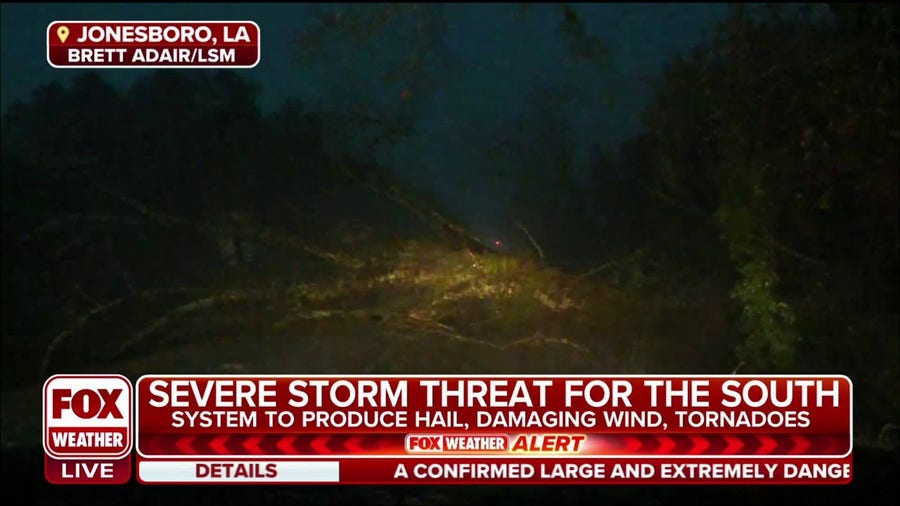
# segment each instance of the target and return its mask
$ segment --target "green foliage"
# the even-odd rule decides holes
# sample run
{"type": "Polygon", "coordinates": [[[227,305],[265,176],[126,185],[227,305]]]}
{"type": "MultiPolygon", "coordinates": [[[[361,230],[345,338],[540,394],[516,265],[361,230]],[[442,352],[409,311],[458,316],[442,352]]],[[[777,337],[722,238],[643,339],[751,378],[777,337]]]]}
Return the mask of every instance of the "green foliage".
{"type": "MultiPolygon", "coordinates": [[[[707,216],[725,241],[737,279],[732,295],[742,308],[742,325],[747,339],[739,354],[755,368],[789,368],[812,357],[800,356],[798,327],[809,328],[803,322],[832,305],[857,306],[846,289],[824,293],[814,287],[833,283],[837,275],[848,276],[841,284],[870,287],[864,291],[897,293],[883,273],[897,271],[896,168],[898,142],[890,137],[896,128],[898,85],[896,78],[897,47],[882,36],[897,9],[840,9],[837,22],[826,14],[802,9],[760,9],[740,7],[722,23],[711,42],[670,65],[647,117],[648,129],[656,134],[656,150],[659,155],[654,182],[662,195],[682,209],[707,216]],[[859,271],[841,273],[847,265],[856,265],[859,271]]],[[[896,301],[876,304],[883,317],[896,311],[896,301]]]]}
{"type": "Polygon", "coordinates": [[[895,38],[899,10],[895,5],[856,5],[769,7],[739,6],[720,24],[713,38],[668,66],[644,118],[648,134],[626,160],[639,172],[650,166],[645,182],[657,199],[641,221],[659,233],[654,256],[667,264],[666,278],[678,275],[674,265],[694,264],[699,268],[673,291],[687,297],[686,285],[703,278],[731,284],[729,292],[738,311],[733,321],[743,337],[735,352],[747,371],[838,372],[849,374],[867,395],[855,404],[857,415],[878,425],[900,414],[896,391],[900,391],[898,342],[900,231],[898,220],[900,148],[900,52],[895,38]],[[714,266],[730,263],[727,273],[714,266]],[[684,253],[673,263],[676,247],[684,253]]]}
{"type": "Polygon", "coordinates": [[[730,256],[736,267],[738,280],[732,294],[742,310],[742,327],[746,335],[746,343],[738,351],[739,357],[752,368],[764,369],[771,365],[779,369],[787,369],[794,365],[797,337],[794,326],[795,320],[792,310],[781,298],[778,289],[778,275],[775,264],[776,259],[769,244],[765,212],[766,194],[758,178],[764,177],[764,171],[748,169],[727,173],[728,179],[720,184],[722,201],[716,214],[723,236],[729,246],[730,256]]]}
{"type": "Polygon", "coordinates": [[[793,365],[797,338],[794,328],[794,316],[789,306],[778,299],[774,292],[777,278],[771,266],[763,260],[755,260],[739,266],[740,279],[732,294],[742,306],[744,327],[747,337],[746,344],[739,350],[739,356],[747,363],[757,368],[770,363],[778,368],[786,369],[793,365]]]}

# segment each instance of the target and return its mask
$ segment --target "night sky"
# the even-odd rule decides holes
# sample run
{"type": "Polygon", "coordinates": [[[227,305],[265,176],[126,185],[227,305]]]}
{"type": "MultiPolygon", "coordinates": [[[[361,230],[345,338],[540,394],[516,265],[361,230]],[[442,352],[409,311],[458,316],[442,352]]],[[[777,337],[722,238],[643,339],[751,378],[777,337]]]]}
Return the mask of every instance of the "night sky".
{"type": "MultiPolygon", "coordinates": [[[[696,44],[727,7],[722,4],[578,4],[575,8],[585,22],[589,34],[600,38],[611,52],[611,60],[605,69],[583,65],[560,65],[565,53],[557,27],[557,16],[550,6],[534,6],[524,20],[514,18],[518,4],[480,5],[446,5],[446,50],[450,58],[436,77],[438,84],[424,101],[419,135],[392,152],[388,164],[415,183],[429,186],[475,228],[504,228],[509,221],[503,212],[503,191],[480,181],[492,165],[483,152],[473,152],[471,145],[484,145],[484,139],[472,139],[485,131],[496,135],[509,125],[529,121],[529,94],[537,85],[560,90],[572,101],[570,117],[576,162],[582,166],[589,159],[592,145],[601,144],[614,153],[616,144],[638,131],[640,113],[650,89],[645,81],[657,74],[666,60],[696,44]]],[[[246,72],[262,86],[261,107],[270,111],[290,96],[312,103],[326,95],[334,82],[347,79],[335,68],[307,68],[291,57],[295,48],[291,43],[309,22],[309,5],[263,4],[71,4],[16,4],[2,5],[2,107],[5,112],[10,103],[28,98],[33,87],[57,79],[64,82],[80,71],[52,69],[46,62],[45,27],[53,20],[254,20],[261,26],[261,64],[246,72]]],[[[142,71],[104,71],[111,81],[125,86],[142,71]]],[[[367,85],[361,86],[374,100],[390,91],[367,85]]],[[[365,68],[358,67],[354,71],[365,74],[365,68]]]]}

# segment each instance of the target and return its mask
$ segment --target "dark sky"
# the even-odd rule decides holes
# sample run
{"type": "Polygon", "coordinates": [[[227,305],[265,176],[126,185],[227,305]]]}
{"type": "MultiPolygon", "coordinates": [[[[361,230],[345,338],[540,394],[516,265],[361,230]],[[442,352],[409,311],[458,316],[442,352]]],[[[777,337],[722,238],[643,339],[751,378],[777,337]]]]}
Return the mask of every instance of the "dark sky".
{"type": "MultiPolygon", "coordinates": [[[[600,38],[611,51],[611,64],[601,71],[594,66],[561,64],[566,55],[556,25],[558,19],[550,6],[535,5],[524,22],[513,17],[519,4],[450,4],[445,7],[447,27],[445,44],[452,62],[436,77],[439,84],[424,102],[420,135],[393,151],[390,163],[415,182],[432,186],[451,204],[466,196],[463,212],[479,226],[490,223],[504,223],[503,202],[492,187],[465,183],[478,180],[497,163],[471,147],[484,144],[486,134],[500,132],[512,125],[530,124],[529,95],[536,85],[560,90],[574,100],[568,118],[572,128],[575,160],[582,165],[588,157],[593,142],[613,146],[637,131],[639,114],[649,92],[643,78],[652,77],[673,54],[695,45],[727,7],[722,4],[576,4],[589,33],[600,38]]],[[[309,4],[64,4],[6,4],[2,5],[2,69],[2,107],[5,112],[10,103],[27,98],[33,87],[56,79],[66,81],[79,70],[52,69],[46,61],[45,28],[53,20],[255,20],[261,28],[261,64],[255,69],[243,71],[262,85],[261,107],[269,111],[290,96],[310,102],[320,98],[345,76],[327,68],[310,69],[293,60],[291,41],[309,22],[309,4]]],[[[142,71],[105,71],[113,83],[126,84],[142,71]]],[[[374,86],[361,86],[376,99],[387,91],[374,86]]],[[[348,60],[355,71],[365,73],[365,67],[348,60]]],[[[331,9],[347,7],[335,3],[331,9]]]]}

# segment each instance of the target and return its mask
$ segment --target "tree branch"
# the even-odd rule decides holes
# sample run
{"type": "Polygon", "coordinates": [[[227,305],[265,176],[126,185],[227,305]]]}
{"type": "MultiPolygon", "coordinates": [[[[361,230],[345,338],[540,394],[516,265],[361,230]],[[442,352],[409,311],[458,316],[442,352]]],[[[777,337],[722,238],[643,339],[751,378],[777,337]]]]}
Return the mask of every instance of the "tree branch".
{"type": "Polygon", "coordinates": [[[544,253],[541,247],[533,237],[525,226],[525,225],[520,222],[516,222],[517,227],[521,230],[529,241],[538,254],[539,258],[544,261],[544,253]]]}
{"type": "Polygon", "coordinates": [[[461,238],[465,242],[467,247],[472,246],[481,253],[494,253],[482,241],[464,227],[453,222],[434,209],[424,209],[409,197],[405,195],[395,186],[383,187],[361,176],[354,166],[359,164],[346,160],[338,163],[338,167],[354,180],[376,193],[390,200],[406,209],[424,223],[434,229],[448,232],[461,238]]]}
{"type": "Polygon", "coordinates": [[[301,251],[344,268],[357,269],[361,268],[365,265],[363,261],[338,253],[326,251],[299,241],[288,232],[274,227],[265,227],[258,230],[233,226],[224,226],[194,223],[179,217],[170,215],[153,210],[134,199],[116,193],[109,190],[102,190],[108,195],[124,203],[141,214],[146,218],[160,225],[167,226],[183,225],[191,227],[201,232],[211,234],[229,234],[274,245],[290,247],[301,251]]]}
{"type": "Polygon", "coordinates": [[[176,287],[144,291],[133,297],[121,297],[105,303],[98,304],[86,313],[71,326],[55,335],[46,347],[41,368],[41,377],[45,377],[49,371],[50,364],[56,352],[59,348],[96,318],[101,317],[120,307],[128,301],[168,295],[177,295],[190,293],[205,292],[210,289],[191,287],[176,287]]]}

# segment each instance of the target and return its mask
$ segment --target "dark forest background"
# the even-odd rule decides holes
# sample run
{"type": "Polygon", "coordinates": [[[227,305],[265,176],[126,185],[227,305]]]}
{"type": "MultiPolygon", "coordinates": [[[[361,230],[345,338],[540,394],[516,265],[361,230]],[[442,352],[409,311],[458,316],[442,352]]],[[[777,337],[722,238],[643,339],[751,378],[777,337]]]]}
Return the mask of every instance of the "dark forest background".
{"type": "MultiPolygon", "coordinates": [[[[54,83],[35,90],[32,100],[11,107],[2,120],[2,349],[4,387],[40,381],[42,375],[116,358],[125,340],[207,291],[236,299],[238,293],[281,293],[266,308],[286,302],[282,290],[350,271],[344,257],[371,263],[413,241],[429,242],[429,251],[468,252],[479,266],[503,258],[529,257],[529,268],[514,271],[522,283],[552,272],[603,294],[606,311],[592,311],[606,335],[567,323],[561,329],[595,351],[649,372],[749,372],[845,373],[855,381],[857,423],[872,430],[900,418],[900,334],[898,314],[898,169],[900,162],[898,11],[895,6],[834,5],[825,17],[799,11],[735,9],[707,43],[668,64],[644,113],[643,132],[615,153],[598,153],[591,161],[589,185],[576,180],[563,131],[553,128],[556,95],[535,94],[536,117],[547,130],[510,147],[508,138],[481,139],[486,151],[541,152],[539,172],[496,172],[513,194],[511,210],[523,232],[514,251],[484,243],[428,193],[406,185],[365,151],[414,133],[415,108],[385,115],[352,109],[344,102],[321,104],[287,103],[276,113],[261,114],[256,85],[235,72],[159,71],[126,90],[115,89],[96,74],[86,73],[67,88],[54,83]]],[[[601,52],[572,11],[561,10],[560,29],[579,58],[600,58],[601,52]]],[[[202,326],[252,334],[266,328],[242,312],[238,321],[209,318],[202,326]]],[[[404,86],[437,86],[421,77],[404,86]]],[[[322,30],[334,29],[334,20],[323,19],[322,30]]]]}

